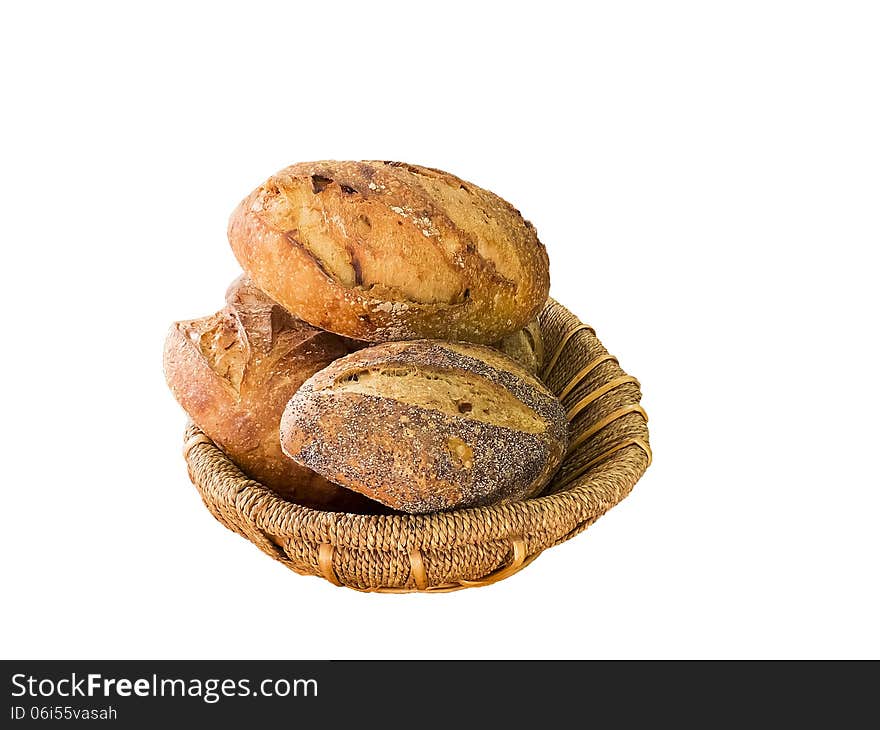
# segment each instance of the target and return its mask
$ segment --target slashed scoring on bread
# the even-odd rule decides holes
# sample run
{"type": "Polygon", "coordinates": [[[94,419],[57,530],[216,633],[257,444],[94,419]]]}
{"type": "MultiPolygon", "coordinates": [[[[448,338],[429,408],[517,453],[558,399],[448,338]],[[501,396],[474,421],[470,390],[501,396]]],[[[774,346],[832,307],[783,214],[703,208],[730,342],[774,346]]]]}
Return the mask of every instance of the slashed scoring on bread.
{"type": "Polygon", "coordinates": [[[290,457],[330,479],[396,509],[414,513],[480,505],[533,495],[544,485],[563,455],[567,440],[567,424],[561,403],[521,365],[494,349],[472,344],[422,340],[375,345],[342,358],[307,380],[286,407],[281,424],[282,448],[290,457]]]}
{"type": "Polygon", "coordinates": [[[243,200],[230,217],[228,234],[231,246],[242,267],[262,289],[296,315],[315,326],[353,338],[374,342],[426,337],[492,343],[525,326],[546,302],[549,288],[548,257],[533,228],[512,205],[491,192],[439,170],[409,164],[374,161],[323,161],[295,164],[275,174],[243,200]]]}

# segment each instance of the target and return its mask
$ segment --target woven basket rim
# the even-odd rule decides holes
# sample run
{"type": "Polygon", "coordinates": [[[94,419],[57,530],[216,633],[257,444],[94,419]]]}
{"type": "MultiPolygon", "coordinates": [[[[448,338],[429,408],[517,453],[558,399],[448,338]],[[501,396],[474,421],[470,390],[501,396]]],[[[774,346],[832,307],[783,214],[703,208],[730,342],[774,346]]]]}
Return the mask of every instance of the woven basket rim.
{"type": "MultiPolygon", "coordinates": [[[[553,509],[567,517],[556,540],[560,542],[617,504],[643,475],[651,460],[646,425],[642,448],[620,448],[559,491],[513,502],[418,515],[401,513],[375,515],[317,510],[285,500],[263,485],[247,476],[193,424],[189,424],[185,455],[188,461],[210,454],[237,485],[234,502],[236,511],[259,531],[283,539],[305,539],[317,544],[328,543],[341,547],[387,551],[415,548],[438,549],[507,541],[512,537],[527,537],[533,532],[547,529],[541,516],[553,509]],[[511,530],[510,525],[532,525],[534,529],[511,530]],[[394,536],[388,543],[376,538],[376,534],[394,536]],[[606,493],[612,496],[597,501],[596,495],[606,493]]],[[[593,338],[599,344],[595,333],[560,303],[549,298],[544,312],[554,307],[581,325],[572,329],[573,338],[593,338]]]]}
{"type": "MultiPolygon", "coordinates": [[[[302,521],[316,518],[327,523],[327,541],[343,547],[385,549],[378,545],[367,545],[361,540],[344,538],[345,533],[359,534],[372,525],[382,532],[393,531],[396,526],[401,533],[411,537],[432,528],[467,538],[444,541],[443,545],[448,547],[479,544],[507,540],[511,533],[506,531],[477,538],[470,529],[454,524],[478,517],[489,524],[504,525],[510,523],[510,512],[525,517],[542,512],[550,506],[574,507],[582,503],[576,497],[591,491],[602,477],[613,477],[622,471],[621,467],[632,463],[631,457],[621,452],[613,455],[589,473],[590,479],[558,493],[542,495],[513,502],[424,514],[396,513],[373,515],[314,509],[282,499],[267,487],[245,475],[216,445],[209,440],[198,442],[210,448],[236,472],[242,486],[240,506],[246,514],[248,506],[260,513],[271,507],[275,518],[271,521],[252,520],[253,524],[279,538],[302,537],[302,521]],[[342,528],[339,533],[328,528],[332,526],[342,528]],[[245,490],[256,490],[257,494],[248,494],[245,490]]],[[[398,547],[433,547],[425,542],[407,540],[399,543],[398,547]]],[[[581,521],[598,515],[594,511],[585,509],[577,514],[581,521]]],[[[609,501],[600,514],[618,503],[609,501]]],[[[203,434],[198,428],[189,424],[189,428],[203,434]]],[[[569,515],[576,516],[569,508],[569,515]]]]}

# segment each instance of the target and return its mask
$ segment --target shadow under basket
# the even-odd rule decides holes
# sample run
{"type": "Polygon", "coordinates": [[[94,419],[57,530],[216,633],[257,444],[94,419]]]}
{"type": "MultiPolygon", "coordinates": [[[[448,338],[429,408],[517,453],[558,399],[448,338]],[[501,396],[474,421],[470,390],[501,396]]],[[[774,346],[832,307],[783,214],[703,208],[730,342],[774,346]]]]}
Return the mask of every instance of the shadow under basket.
{"type": "Polygon", "coordinates": [[[184,450],[191,480],[215,518],[297,573],[322,577],[336,585],[364,591],[389,592],[441,592],[491,584],[517,573],[546,549],[574,537],[628,495],[651,462],[646,413],[639,404],[641,394],[638,380],[626,374],[597,338],[593,329],[580,321],[562,305],[550,299],[539,317],[547,355],[540,378],[564,403],[570,424],[570,446],[562,463],[541,495],[517,502],[421,515],[394,514],[370,515],[320,511],[286,501],[261,484],[246,477],[195,425],[187,425],[184,450]]]}

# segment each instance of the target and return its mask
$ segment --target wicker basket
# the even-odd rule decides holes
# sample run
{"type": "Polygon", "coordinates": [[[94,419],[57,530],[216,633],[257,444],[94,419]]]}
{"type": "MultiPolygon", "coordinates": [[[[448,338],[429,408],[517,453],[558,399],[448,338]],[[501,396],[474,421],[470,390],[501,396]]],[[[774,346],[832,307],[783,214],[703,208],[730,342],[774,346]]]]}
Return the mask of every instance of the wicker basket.
{"type": "Polygon", "coordinates": [[[595,332],[552,298],[539,316],[548,356],[541,378],[566,406],[570,423],[570,447],[564,461],[541,496],[507,504],[424,515],[365,515],[318,511],[282,500],[267,488],[245,476],[198,428],[190,424],[186,431],[184,453],[191,478],[211,513],[221,522],[297,573],[322,577],[338,586],[378,592],[447,591],[490,584],[516,573],[546,549],[579,534],[629,493],[651,462],[646,415],[640,404],[639,382],[624,372],[595,336],[595,332]]]}

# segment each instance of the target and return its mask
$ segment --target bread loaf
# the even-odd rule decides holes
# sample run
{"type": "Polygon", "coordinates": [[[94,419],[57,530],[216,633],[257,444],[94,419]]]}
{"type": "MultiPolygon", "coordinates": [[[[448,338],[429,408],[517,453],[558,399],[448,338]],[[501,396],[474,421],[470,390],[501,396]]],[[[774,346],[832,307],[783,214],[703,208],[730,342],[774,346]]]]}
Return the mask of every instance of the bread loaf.
{"type": "Polygon", "coordinates": [[[364,512],[379,507],[362,496],[332,483],[288,458],[281,452],[279,438],[280,417],[287,402],[305,379],[347,352],[342,339],[333,334],[321,331],[293,317],[244,278],[240,278],[227,290],[227,307],[212,316],[174,323],[167,336],[164,351],[164,373],[172,393],[191,418],[247,475],[269,487],[285,498],[313,507],[364,512]]]}
{"type": "MultiPolygon", "coordinates": [[[[542,333],[537,319],[533,319],[523,329],[519,330],[495,343],[492,346],[521,364],[533,375],[537,375],[543,365],[544,349],[542,333]]],[[[348,338],[343,338],[349,351],[353,352],[368,347],[372,343],[348,338]]]]}
{"type": "Polygon", "coordinates": [[[534,319],[523,328],[509,335],[493,345],[497,349],[521,364],[533,375],[538,375],[543,365],[544,353],[543,338],[538,320],[534,319]]]}
{"type": "Polygon", "coordinates": [[[549,288],[548,256],[533,227],[512,205],[490,192],[443,171],[404,163],[323,161],[296,164],[277,173],[243,200],[230,217],[228,235],[236,258],[255,284],[298,317],[322,329],[369,342],[426,338],[493,343],[525,326],[546,302],[549,288]]]}
{"type": "Polygon", "coordinates": [[[545,484],[559,463],[567,445],[567,422],[562,404],[526,369],[493,348],[471,344],[424,340],[379,344],[342,357],[307,380],[288,403],[281,420],[281,443],[285,454],[333,481],[400,511],[420,513],[501,502],[535,495],[545,484]]]}

